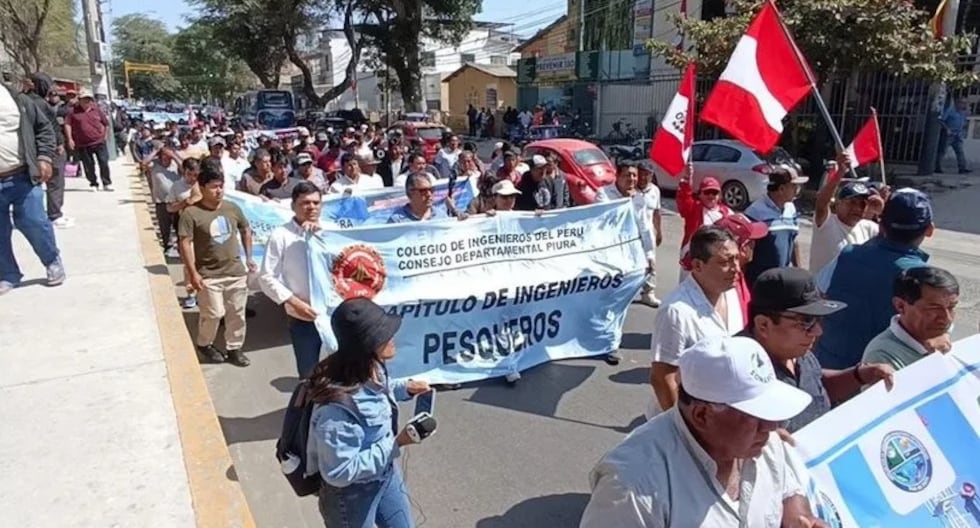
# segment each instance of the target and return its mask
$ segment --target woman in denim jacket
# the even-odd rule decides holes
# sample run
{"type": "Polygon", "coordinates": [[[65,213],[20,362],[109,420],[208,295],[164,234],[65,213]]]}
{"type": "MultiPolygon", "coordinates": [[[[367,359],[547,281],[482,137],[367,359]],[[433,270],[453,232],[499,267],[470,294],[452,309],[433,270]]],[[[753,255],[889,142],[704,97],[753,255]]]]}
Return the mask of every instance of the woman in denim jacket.
{"type": "Polygon", "coordinates": [[[385,363],[395,355],[394,337],[401,324],[401,317],[387,314],[380,306],[365,298],[355,298],[343,302],[331,316],[331,325],[338,342],[338,350],[319,363],[310,378],[313,401],[317,403],[311,419],[308,452],[309,464],[316,464],[323,481],[319,493],[319,506],[326,528],[414,528],[411,506],[397,462],[401,447],[413,442],[404,429],[398,434],[398,409],[396,401],[405,401],[429,389],[428,383],[417,381],[389,382],[385,363]]]}

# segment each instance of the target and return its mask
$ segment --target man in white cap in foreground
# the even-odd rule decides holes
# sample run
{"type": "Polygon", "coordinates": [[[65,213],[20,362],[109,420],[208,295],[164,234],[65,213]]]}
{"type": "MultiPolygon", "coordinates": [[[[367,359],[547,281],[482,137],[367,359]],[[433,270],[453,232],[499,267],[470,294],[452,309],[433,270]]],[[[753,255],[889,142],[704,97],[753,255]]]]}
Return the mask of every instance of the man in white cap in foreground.
{"type": "Polygon", "coordinates": [[[700,527],[720,528],[761,527],[827,528],[826,524],[812,513],[801,481],[809,478],[791,458],[791,446],[782,441],[776,431],[787,420],[804,410],[812,398],[805,392],[778,380],[767,354],[756,341],[742,337],[720,337],[701,340],[680,357],[679,404],[638,428],[602,458],[591,474],[592,496],[582,518],[581,528],[677,528],[700,527]]]}

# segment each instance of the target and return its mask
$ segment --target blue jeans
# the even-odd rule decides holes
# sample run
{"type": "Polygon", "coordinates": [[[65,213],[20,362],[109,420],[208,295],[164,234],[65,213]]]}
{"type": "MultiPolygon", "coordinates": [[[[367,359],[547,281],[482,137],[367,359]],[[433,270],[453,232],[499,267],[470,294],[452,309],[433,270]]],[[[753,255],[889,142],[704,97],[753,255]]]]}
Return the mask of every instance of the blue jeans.
{"type": "Polygon", "coordinates": [[[322,344],[320,335],[314,323],[297,319],[289,316],[289,330],[299,377],[307,380],[319,361],[322,344]]]}
{"type": "Polygon", "coordinates": [[[25,237],[44,266],[54,263],[59,258],[59,251],[57,247],[53,228],[43,204],[44,191],[40,185],[34,184],[26,170],[25,172],[0,180],[0,281],[6,281],[15,285],[19,283],[23,277],[15,259],[12,246],[12,230],[15,226],[25,237]]]}
{"type": "Polygon", "coordinates": [[[394,528],[414,528],[411,506],[401,473],[394,461],[384,479],[372,482],[353,484],[343,488],[336,488],[322,482],[319,493],[319,507],[326,528],[394,528]]]}

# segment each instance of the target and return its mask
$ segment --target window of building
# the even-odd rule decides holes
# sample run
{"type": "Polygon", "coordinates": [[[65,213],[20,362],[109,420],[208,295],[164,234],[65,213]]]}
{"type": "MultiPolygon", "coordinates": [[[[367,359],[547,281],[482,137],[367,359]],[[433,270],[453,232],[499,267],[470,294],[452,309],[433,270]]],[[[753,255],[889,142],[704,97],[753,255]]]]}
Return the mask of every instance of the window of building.
{"type": "Polygon", "coordinates": [[[435,51],[423,51],[421,54],[421,67],[435,67],[435,51]]]}
{"type": "Polygon", "coordinates": [[[476,62],[476,58],[475,54],[471,53],[461,53],[460,55],[460,59],[461,63],[474,63],[476,62]]]}
{"type": "Polygon", "coordinates": [[[503,66],[507,65],[507,57],[500,55],[491,55],[490,60],[490,65],[499,65],[503,66]]]}

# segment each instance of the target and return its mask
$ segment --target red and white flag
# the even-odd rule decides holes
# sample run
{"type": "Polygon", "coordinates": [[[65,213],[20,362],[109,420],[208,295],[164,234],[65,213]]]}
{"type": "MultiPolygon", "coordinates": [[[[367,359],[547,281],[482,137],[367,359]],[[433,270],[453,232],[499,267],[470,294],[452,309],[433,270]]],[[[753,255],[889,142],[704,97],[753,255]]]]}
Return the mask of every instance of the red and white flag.
{"type": "Polygon", "coordinates": [[[694,134],[694,122],[696,69],[695,64],[691,62],[687,67],[677,92],[666,112],[662,122],[655,134],[651,145],[650,158],[672,176],[676,177],[683,172],[689,160],[694,134]]]}
{"type": "Polygon", "coordinates": [[[783,129],[782,119],[811,91],[812,85],[808,67],[782,23],[775,5],[770,1],[765,4],[738,43],[729,62],[702,109],[702,120],[717,126],[755,150],[766,153],[776,146],[783,129]]]}
{"type": "Polygon", "coordinates": [[[881,137],[876,110],[872,108],[872,115],[857,133],[852,143],[847,147],[846,152],[852,164],[853,168],[877,161],[882,157],[881,141],[881,137]]]}

